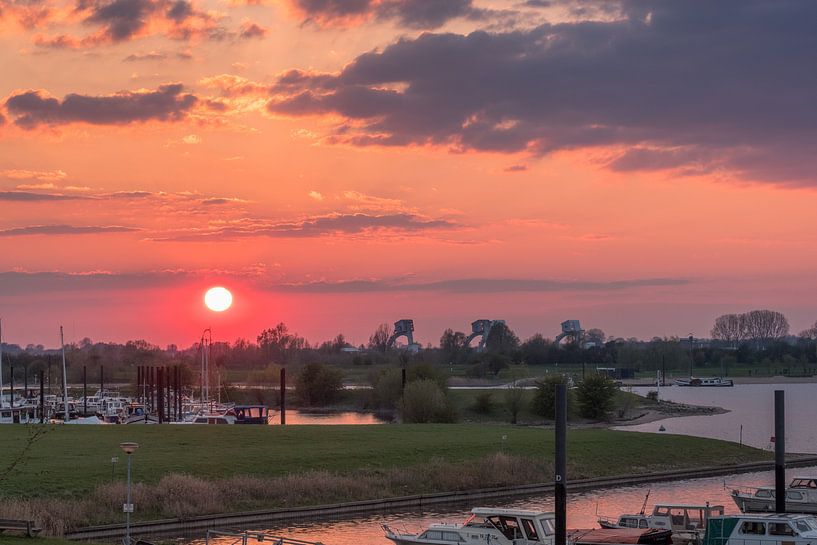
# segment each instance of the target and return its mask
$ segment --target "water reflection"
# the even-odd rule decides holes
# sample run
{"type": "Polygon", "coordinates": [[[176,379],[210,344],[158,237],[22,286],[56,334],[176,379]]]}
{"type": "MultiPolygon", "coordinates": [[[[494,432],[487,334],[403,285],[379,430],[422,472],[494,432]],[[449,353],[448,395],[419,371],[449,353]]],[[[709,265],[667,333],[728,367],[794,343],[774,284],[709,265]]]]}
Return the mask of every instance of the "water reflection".
{"type": "MultiPolygon", "coordinates": [[[[305,412],[297,410],[286,410],[286,425],[373,425],[387,423],[371,413],[349,412],[305,412]]],[[[270,425],[280,425],[280,413],[276,412],[270,420],[270,425]]]]}
{"type": "MultiPolygon", "coordinates": [[[[784,390],[786,394],[786,447],[788,452],[817,453],[817,421],[814,417],[814,397],[817,392],[817,384],[740,384],[730,388],[667,387],[660,390],[660,399],[700,406],[718,406],[731,411],[724,414],[674,418],[646,424],[618,428],[629,431],[657,432],[662,424],[668,433],[720,439],[736,442],[740,441],[755,448],[774,449],[770,439],[774,434],[773,398],[775,390],[784,390]]],[[[644,395],[655,388],[640,387],[632,389],[635,394],[644,395]]]]}
{"type": "MultiPolygon", "coordinates": [[[[639,511],[648,491],[650,491],[648,510],[656,503],[679,503],[698,504],[708,501],[713,505],[724,505],[726,513],[738,513],[737,509],[729,496],[730,488],[737,485],[752,486],[773,484],[773,472],[769,471],[734,476],[691,480],[635,486],[592,492],[573,493],[568,495],[568,528],[586,528],[597,527],[597,515],[617,516],[622,513],[639,511]]],[[[549,511],[553,509],[553,497],[534,496],[521,499],[488,501],[482,500],[473,505],[438,506],[431,510],[369,515],[348,519],[326,520],[321,521],[307,520],[287,525],[271,525],[255,524],[252,528],[267,530],[275,534],[305,540],[322,542],[326,545],[388,545],[392,544],[383,535],[380,525],[387,524],[396,529],[414,531],[425,527],[432,522],[464,522],[471,508],[477,506],[494,506],[549,511]]],[[[815,474],[817,467],[796,470],[807,475],[815,474]]],[[[192,545],[204,544],[203,538],[186,542],[192,545]]],[[[231,540],[216,541],[219,545],[228,545],[231,540]]]]}

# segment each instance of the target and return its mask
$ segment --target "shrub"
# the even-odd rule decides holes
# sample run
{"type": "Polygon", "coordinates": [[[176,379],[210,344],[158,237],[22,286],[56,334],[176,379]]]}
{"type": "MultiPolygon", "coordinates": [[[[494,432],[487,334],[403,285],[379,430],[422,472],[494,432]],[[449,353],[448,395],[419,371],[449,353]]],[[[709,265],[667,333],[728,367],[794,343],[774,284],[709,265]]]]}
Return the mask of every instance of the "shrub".
{"type": "Polygon", "coordinates": [[[472,408],[474,412],[479,413],[477,414],[487,415],[492,413],[494,409],[494,404],[491,392],[480,392],[476,397],[472,408]]]}
{"type": "Polygon", "coordinates": [[[400,405],[403,422],[410,423],[452,422],[456,419],[453,407],[447,398],[443,390],[434,380],[424,379],[411,382],[406,385],[400,405]]]}
{"type": "Polygon", "coordinates": [[[517,422],[518,416],[522,409],[525,394],[525,390],[515,381],[505,392],[505,404],[511,416],[510,424],[516,424],[517,422]]]}
{"type": "Polygon", "coordinates": [[[395,409],[400,399],[402,392],[402,374],[400,369],[394,368],[386,368],[370,374],[370,382],[372,386],[372,406],[377,409],[395,409]]]}
{"type": "Polygon", "coordinates": [[[310,406],[322,405],[332,403],[338,399],[342,390],[342,371],[320,363],[311,363],[304,367],[296,380],[296,393],[303,404],[310,406]]]}
{"type": "Polygon", "coordinates": [[[614,400],[618,389],[613,380],[606,376],[602,375],[591,375],[583,380],[577,387],[577,399],[581,416],[585,418],[596,419],[607,419],[614,407],[614,400]]]}
{"type": "MultiPolygon", "coordinates": [[[[567,380],[565,376],[560,374],[554,374],[548,376],[543,379],[536,381],[536,389],[531,408],[532,412],[537,415],[549,419],[555,419],[555,386],[562,384],[567,384],[567,380]]],[[[568,390],[568,406],[571,402],[571,394],[568,390]]]]}

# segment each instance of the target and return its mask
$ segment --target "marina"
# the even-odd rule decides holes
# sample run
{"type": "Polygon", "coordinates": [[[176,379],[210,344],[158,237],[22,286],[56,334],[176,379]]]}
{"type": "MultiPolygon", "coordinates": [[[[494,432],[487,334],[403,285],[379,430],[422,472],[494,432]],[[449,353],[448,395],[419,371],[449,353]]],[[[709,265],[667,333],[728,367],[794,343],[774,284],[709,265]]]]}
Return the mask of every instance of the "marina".
{"type": "MultiPolygon", "coordinates": [[[[608,514],[617,518],[617,514],[638,511],[647,492],[656,503],[647,505],[650,512],[654,504],[665,503],[693,505],[705,497],[712,505],[723,505],[726,516],[741,514],[729,496],[734,486],[759,486],[773,482],[774,476],[772,470],[724,477],[692,479],[635,486],[628,486],[584,492],[569,492],[567,498],[567,528],[597,528],[600,514],[608,514]]],[[[275,534],[304,540],[319,541],[327,545],[389,545],[393,542],[386,538],[382,526],[386,525],[396,533],[417,534],[435,524],[443,523],[452,524],[467,520],[471,516],[472,507],[460,504],[420,510],[402,510],[349,517],[325,518],[321,519],[307,518],[286,523],[269,524],[255,523],[251,527],[275,534]]],[[[554,499],[552,495],[536,495],[517,499],[481,502],[487,508],[546,513],[554,513],[554,499]]],[[[181,543],[185,545],[204,545],[204,538],[191,535],[181,543]]],[[[807,473],[817,473],[817,467],[798,470],[807,473]]],[[[227,541],[211,541],[211,545],[229,545],[227,541]]],[[[181,538],[184,533],[174,537],[181,538]]]]}

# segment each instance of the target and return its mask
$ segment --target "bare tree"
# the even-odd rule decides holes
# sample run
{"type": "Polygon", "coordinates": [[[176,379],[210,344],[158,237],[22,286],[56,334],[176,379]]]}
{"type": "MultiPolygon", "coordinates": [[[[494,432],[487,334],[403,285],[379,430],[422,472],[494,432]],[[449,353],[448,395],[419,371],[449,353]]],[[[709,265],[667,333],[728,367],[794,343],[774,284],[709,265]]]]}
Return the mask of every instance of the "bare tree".
{"type": "Polygon", "coordinates": [[[746,322],[745,315],[729,314],[717,317],[711,332],[713,339],[718,339],[727,342],[733,347],[746,338],[747,333],[746,328],[746,322]]]}
{"type": "Polygon", "coordinates": [[[786,336],[789,331],[789,325],[787,320],[783,314],[775,311],[767,310],[753,310],[743,315],[746,325],[747,338],[753,342],[756,346],[763,346],[774,340],[780,339],[786,336]]]}
{"type": "Polygon", "coordinates": [[[381,323],[370,337],[369,342],[369,349],[378,350],[382,352],[386,352],[388,348],[388,341],[391,336],[391,327],[386,323],[381,323]]]}
{"type": "Polygon", "coordinates": [[[799,335],[802,338],[812,340],[817,340],[817,321],[813,326],[800,332],[799,335]]]}

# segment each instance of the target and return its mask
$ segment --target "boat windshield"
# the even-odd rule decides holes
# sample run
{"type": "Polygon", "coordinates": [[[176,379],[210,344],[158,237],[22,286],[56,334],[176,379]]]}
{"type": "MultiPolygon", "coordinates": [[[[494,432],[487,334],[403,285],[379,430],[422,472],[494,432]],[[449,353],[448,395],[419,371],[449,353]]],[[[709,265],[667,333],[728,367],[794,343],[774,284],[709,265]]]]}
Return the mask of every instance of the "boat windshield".
{"type": "Polygon", "coordinates": [[[817,531],[817,521],[813,519],[803,519],[795,521],[795,526],[799,532],[804,532],[817,531]]]}
{"type": "Polygon", "coordinates": [[[492,516],[488,517],[488,521],[506,537],[510,540],[515,540],[523,537],[522,531],[516,518],[510,516],[500,515],[498,516],[492,516]]]}
{"type": "Polygon", "coordinates": [[[813,479],[794,479],[789,486],[789,488],[804,488],[817,489],[817,482],[813,479]]]}

